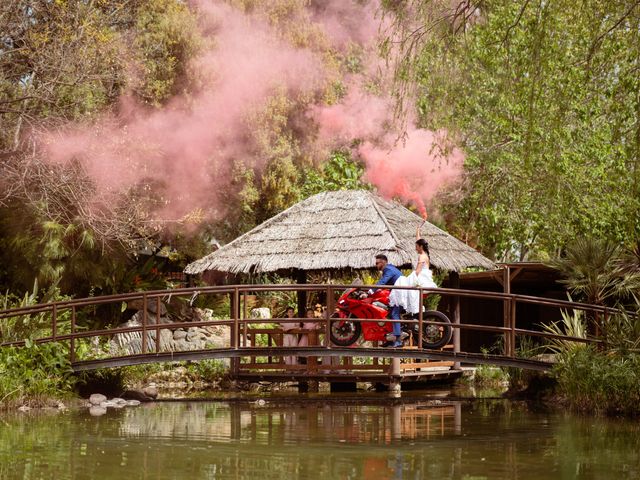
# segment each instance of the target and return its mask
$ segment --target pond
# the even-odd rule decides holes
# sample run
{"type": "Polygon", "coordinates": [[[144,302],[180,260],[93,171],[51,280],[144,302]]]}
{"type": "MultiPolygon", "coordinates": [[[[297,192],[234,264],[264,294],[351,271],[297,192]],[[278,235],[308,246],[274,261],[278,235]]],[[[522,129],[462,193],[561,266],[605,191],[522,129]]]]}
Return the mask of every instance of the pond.
{"type": "Polygon", "coordinates": [[[538,411],[527,404],[502,400],[453,400],[426,392],[415,392],[398,400],[383,395],[296,397],[267,397],[264,405],[250,398],[221,401],[200,400],[160,402],[110,411],[105,415],[93,418],[85,409],[59,414],[36,413],[0,416],[0,479],[8,479],[285,479],[543,479],[548,478],[619,479],[640,477],[640,430],[637,422],[583,417],[558,412],[538,411]]]}

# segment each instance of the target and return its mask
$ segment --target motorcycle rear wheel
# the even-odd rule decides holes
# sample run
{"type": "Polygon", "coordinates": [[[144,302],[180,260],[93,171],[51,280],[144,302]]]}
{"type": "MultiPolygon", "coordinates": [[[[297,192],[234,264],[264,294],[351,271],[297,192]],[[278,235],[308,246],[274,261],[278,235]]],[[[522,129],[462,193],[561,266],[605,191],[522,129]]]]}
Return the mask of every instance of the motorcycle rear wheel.
{"type": "MultiPolygon", "coordinates": [[[[450,319],[442,312],[432,310],[424,312],[423,321],[438,322],[438,324],[423,324],[422,348],[429,349],[438,349],[443,347],[451,341],[453,331],[450,319]]],[[[418,333],[417,328],[414,332],[414,339],[417,344],[418,341],[418,333]]]]}
{"type": "MultiPolygon", "coordinates": [[[[340,346],[352,346],[358,339],[362,332],[362,327],[360,322],[355,322],[342,318],[340,319],[337,314],[333,314],[330,318],[339,318],[340,321],[332,321],[330,329],[330,338],[333,345],[340,346]]],[[[348,318],[354,318],[351,314],[348,318]]]]}

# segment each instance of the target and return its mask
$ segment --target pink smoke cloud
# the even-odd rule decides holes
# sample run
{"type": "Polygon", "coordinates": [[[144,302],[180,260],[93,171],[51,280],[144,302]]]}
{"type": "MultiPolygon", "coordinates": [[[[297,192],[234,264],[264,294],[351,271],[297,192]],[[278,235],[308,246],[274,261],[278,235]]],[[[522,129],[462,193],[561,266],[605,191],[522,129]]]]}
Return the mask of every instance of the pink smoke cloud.
{"type": "Polygon", "coordinates": [[[312,109],[311,114],[319,126],[318,135],[318,140],[329,147],[355,139],[374,138],[386,135],[385,127],[389,122],[389,113],[391,106],[390,99],[369,94],[363,92],[356,79],[352,79],[347,96],[339,103],[328,106],[317,106],[312,109]]]}
{"type": "Polygon", "coordinates": [[[173,98],[163,109],[151,110],[126,97],[121,100],[120,113],[106,115],[92,125],[70,125],[60,131],[48,133],[40,139],[49,161],[61,163],[79,160],[96,185],[96,196],[104,201],[141,183],[160,185],[162,207],[156,212],[158,220],[172,220],[181,218],[197,207],[210,212],[216,207],[213,193],[219,183],[226,182],[234,162],[240,160],[260,167],[261,159],[254,158],[247,132],[247,116],[261,107],[277,88],[293,93],[317,89],[323,78],[322,62],[313,52],[293,47],[285,42],[263,21],[246,15],[226,4],[207,0],[199,0],[197,4],[203,24],[203,31],[214,32],[215,46],[204,50],[193,62],[190,70],[197,73],[202,86],[198,92],[173,98]]]}
{"type": "Polygon", "coordinates": [[[406,142],[398,142],[390,148],[379,147],[370,142],[366,142],[359,147],[358,151],[366,165],[365,179],[375,185],[383,196],[390,198],[398,197],[414,204],[423,218],[428,218],[425,202],[432,199],[443,186],[457,178],[461,173],[464,160],[464,156],[461,150],[448,144],[446,131],[434,132],[422,129],[411,129],[407,134],[406,142]]]}
{"type": "Polygon", "coordinates": [[[340,23],[337,29],[332,22],[354,7],[353,2],[333,0],[326,3],[325,12],[331,13],[325,22],[329,31],[335,31],[339,39],[345,34],[349,41],[359,42],[363,48],[365,64],[362,73],[351,75],[346,81],[348,93],[340,102],[332,105],[315,106],[310,113],[318,125],[317,139],[326,148],[349,145],[355,140],[361,141],[355,152],[364,161],[365,167],[364,179],[376,186],[380,194],[388,198],[400,198],[416,207],[423,217],[427,216],[425,202],[432,199],[442,187],[456,179],[461,174],[464,160],[464,153],[452,144],[447,132],[443,130],[436,132],[418,128],[410,114],[407,123],[404,141],[399,140],[399,132],[395,131],[393,112],[394,103],[390,93],[392,88],[389,76],[379,76],[383,69],[381,59],[371,53],[376,50],[379,32],[383,32],[385,28],[376,17],[376,10],[371,2],[360,11],[361,16],[343,15],[350,18],[359,18],[359,24],[353,27],[353,35],[349,37],[349,32],[341,29],[346,23],[340,23]],[[364,85],[378,84],[378,93],[372,93],[364,85]]]}
{"type": "Polygon", "coordinates": [[[445,130],[436,132],[417,128],[413,121],[409,121],[404,142],[394,133],[391,116],[392,104],[391,98],[363,92],[359,85],[354,81],[347,96],[338,104],[314,108],[311,113],[318,125],[318,141],[329,148],[347,144],[355,139],[362,140],[355,153],[364,161],[365,167],[364,179],[376,186],[380,194],[390,199],[396,197],[413,204],[425,219],[426,215],[425,201],[431,200],[444,185],[455,180],[461,173],[464,160],[464,153],[452,144],[445,130]]]}
{"type": "Polygon", "coordinates": [[[363,2],[356,0],[311,0],[312,19],[321,25],[335,47],[341,48],[351,43],[369,45],[376,36],[380,27],[380,20],[377,14],[380,2],[371,0],[363,2]]]}

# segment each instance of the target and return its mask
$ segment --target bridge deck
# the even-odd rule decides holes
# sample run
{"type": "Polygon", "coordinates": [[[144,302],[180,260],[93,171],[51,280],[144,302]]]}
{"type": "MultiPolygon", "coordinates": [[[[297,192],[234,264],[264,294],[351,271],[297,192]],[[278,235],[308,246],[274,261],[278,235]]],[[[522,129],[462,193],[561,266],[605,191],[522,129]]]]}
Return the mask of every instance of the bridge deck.
{"type": "MultiPolygon", "coordinates": [[[[304,357],[366,357],[389,358],[408,358],[424,360],[436,360],[468,363],[473,364],[484,364],[488,363],[499,366],[523,368],[532,370],[545,371],[550,370],[553,364],[547,362],[503,356],[458,352],[418,349],[407,350],[400,348],[373,348],[361,347],[357,348],[339,347],[333,347],[329,349],[324,347],[269,347],[265,348],[254,347],[250,348],[222,348],[196,351],[151,353],[73,362],[72,367],[75,371],[84,371],[149,363],[179,361],[194,361],[206,359],[215,359],[253,357],[262,357],[292,355],[304,357]]],[[[322,365],[316,366],[321,371],[322,365]]]]}

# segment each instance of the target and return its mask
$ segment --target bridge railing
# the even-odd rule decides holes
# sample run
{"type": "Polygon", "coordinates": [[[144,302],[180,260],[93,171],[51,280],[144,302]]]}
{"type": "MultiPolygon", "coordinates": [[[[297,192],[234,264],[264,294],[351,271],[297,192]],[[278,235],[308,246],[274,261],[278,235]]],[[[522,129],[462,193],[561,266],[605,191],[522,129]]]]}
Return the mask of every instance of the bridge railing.
{"type": "MultiPolygon", "coordinates": [[[[78,342],[94,339],[111,340],[117,335],[138,334],[140,338],[140,355],[158,354],[162,351],[161,338],[163,330],[186,329],[193,327],[225,327],[228,331],[228,348],[233,350],[246,349],[246,331],[249,324],[264,324],[279,325],[292,322],[314,322],[322,339],[322,348],[329,350],[333,348],[330,339],[331,315],[335,310],[337,297],[346,289],[354,288],[354,285],[316,284],[288,284],[266,285],[252,285],[211,286],[140,292],[81,299],[76,299],[0,311],[0,323],[4,327],[0,332],[10,331],[12,322],[30,320],[37,317],[42,332],[31,340],[37,342],[58,342],[68,344],[71,363],[87,359],[77,357],[78,342]],[[325,300],[325,318],[281,318],[277,317],[265,319],[249,318],[247,297],[251,295],[278,292],[315,292],[323,295],[325,300]],[[226,297],[229,302],[229,313],[226,318],[214,319],[161,322],[163,304],[176,297],[192,301],[199,296],[226,297]],[[115,328],[91,329],[79,324],[79,314],[82,314],[84,325],[88,316],[85,310],[110,306],[115,312],[123,302],[129,304],[135,301],[141,302],[140,324],[125,325],[115,328]],[[240,343],[244,331],[245,345],[240,343]]],[[[444,288],[385,287],[385,288],[418,290],[421,299],[430,294],[436,294],[447,300],[454,333],[453,353],[460,353],[460,334],[476,331],[489,332],[503,337],[503,356],[513,358],[517,356],[516,346],[518,337],[528,336],[543,340],[556,340],[589,343],[599,343],[599,339],[554,334],[547,331],[522,328],[518,321],[518,312],[525,305],[535,305],[555,308],[562,310],[589,312],[593,315],[607,317],[617,312],[611,308],[567,301],[504,293],[444,288]],[[481,299],[502,303],[504,313],[502,326],[460,322],[460,299],[481,299]]],[[[418,325],[419,338],[418,345],[422,346],[422,334],[424,325],[443,325],[439,322],[426,320],[421,310],[416,320],[400,320],[396,322],[418,325]]],[[[0,346],[23,346],[26,340],[4,335],[0,340],[0,346]]],[[[128,353],[110,352],[111,357],[124,356],[128,353]]],[[[350,321],[359,322],[374,320],[350,318],[350,321]]],[[[282,354],[286,354],[287,347],[280,347],[282,354]]],[[[381,348],[381,358],[385,354],[381,348]]]]}

